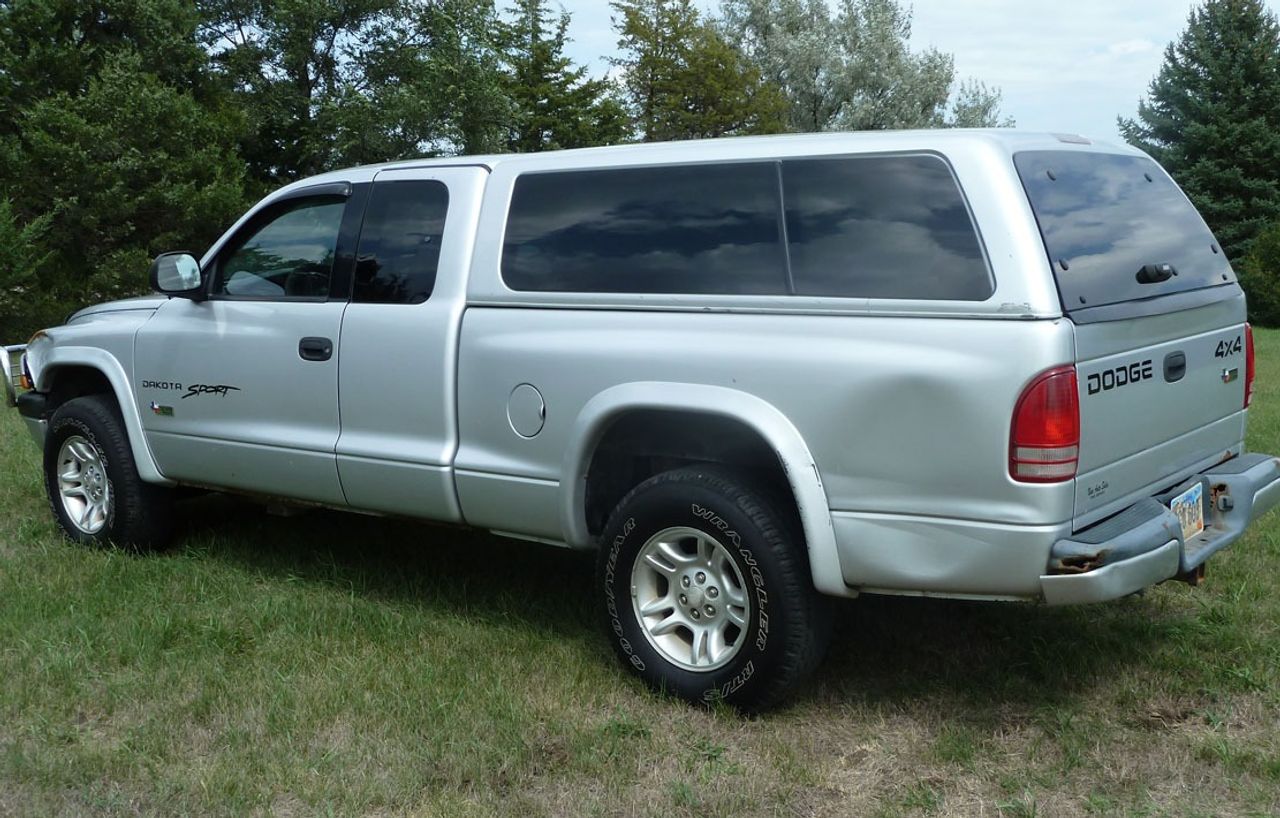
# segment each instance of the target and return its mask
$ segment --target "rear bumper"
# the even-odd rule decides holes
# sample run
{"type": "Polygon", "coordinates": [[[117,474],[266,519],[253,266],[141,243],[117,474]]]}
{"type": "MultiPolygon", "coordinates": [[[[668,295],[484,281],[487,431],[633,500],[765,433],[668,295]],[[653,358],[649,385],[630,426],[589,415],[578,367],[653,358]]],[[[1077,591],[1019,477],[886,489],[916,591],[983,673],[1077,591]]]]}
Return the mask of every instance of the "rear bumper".
{"type": "Polygon", "coordinates": [[[1203,472],[1163,495],[1147,499],[1097,525],[1056,542],[1052,548],[1048,574],[1040,576],[1043,599],[1050,604],[1073,604],[1104,601],[1121,597],[1174,577],[1195,572],[1215,553],[1238,539],[1249,524],[1280,502],[1280,458],[1263,454],[1245,454],[1203,472]],[[1204,482],[1204,533],[1184,542],[1178,518],[1165,506],[1169,499],[1198,481],[1204,482]]]}

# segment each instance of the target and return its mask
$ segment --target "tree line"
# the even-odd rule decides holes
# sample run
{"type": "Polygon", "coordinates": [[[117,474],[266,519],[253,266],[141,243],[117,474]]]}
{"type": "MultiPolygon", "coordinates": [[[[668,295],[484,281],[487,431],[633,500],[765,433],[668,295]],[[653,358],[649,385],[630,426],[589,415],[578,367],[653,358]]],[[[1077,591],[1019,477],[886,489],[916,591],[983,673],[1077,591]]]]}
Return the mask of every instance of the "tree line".
{"type": "Polygon", "coordinates": [[[281,183],[339,167],[417,156],[546,150],[617,143],[810,130],[1000,124],[999,94],[974,81],[958,82],[951,55],[909,47],[910,11],[896,0],[842,0],[834,10],[823,0],[724,0],[715,14],[705,15],[689,0],[616,0],[610,5],[618,42],[605,77],[567,58],[569,16],[550,0],[517,0],[502,9],[486,0],[0,0],[0,339],[9,341],[62,318],[68,308],[143,290],[150,257],[172,248],[201,251],[254,200],[281,183]]]}
{"type": "MultiPolygon", "coordinates": [[[[70,307],[141,291],[150,257],[166,249],[202,250],[255,199],[282,183],[333,168],[415,156],[522,151],[740,134],[888,128],[1007,125],[996,89],[957,76],[951,54],[910,47],[911,10],[896,0],[724,0],[708,15],[687,0],[614,0],[611,6],[617,45],[600,77],[566,57],[570,17],[550,0],[515,0],[503,8],[488,0],[0,0],[0,340],[11,341],[60,319],[70,307]]],[[[1194,8],[1133,119],[1120,119],[1121,134],[1167,167],[1211,224],[1249,293],[1251,316],[1262,323],[1280,324],[1280,30],[1261,0],[1206,0],[1194,8]]]]}

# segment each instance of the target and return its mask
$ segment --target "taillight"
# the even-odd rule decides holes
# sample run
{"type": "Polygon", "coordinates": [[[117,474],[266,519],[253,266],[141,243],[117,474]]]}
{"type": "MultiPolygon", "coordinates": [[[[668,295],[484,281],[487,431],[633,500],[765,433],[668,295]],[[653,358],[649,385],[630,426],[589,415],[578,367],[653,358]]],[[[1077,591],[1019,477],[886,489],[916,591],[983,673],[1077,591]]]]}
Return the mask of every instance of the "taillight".
{"type": "Polygon", "coordinates": [[[1013,413],[1009,458],[1009,472],[1014,481],[1044,483],[1065,481],[1075,478],[1078,462],[1080,434],[1080,422],[1077,377],[1074,366],[1064,366],[1045,371],[1032,380],[1019,397],[1013,413]]]}
{"type": "Polygon", "coordinates": [[[1245,323],[1246,366],[1243,407],[1248,408],[1251,402],[1255,375],[1255,355],[1253,335],[1251,324],[1245,323]]]}

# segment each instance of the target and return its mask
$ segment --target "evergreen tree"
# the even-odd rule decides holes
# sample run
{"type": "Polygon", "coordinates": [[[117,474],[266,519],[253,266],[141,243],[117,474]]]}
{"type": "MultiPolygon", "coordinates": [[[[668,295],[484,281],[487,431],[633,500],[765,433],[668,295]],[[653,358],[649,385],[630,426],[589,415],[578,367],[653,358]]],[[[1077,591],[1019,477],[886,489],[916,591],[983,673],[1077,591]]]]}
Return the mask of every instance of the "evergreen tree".
{"type": "Polygon", "coordinates": [[[503,26],[501,48],[506,69],[504,89],[514,108],[505,145],[508,150],[522,152],[611,144],[623,141],[629,135],[625,112],[608,81],[587,78],[587,68],[574,65],[564,54],[570,17],[563,12],[555,18],[549,10],[547,0],[519,0],[510,11],[515,21],[503,26]]]}
{"type": "Polygon", "coordinates": [[[613,0],[614,26],[620,35],[618,46],[623,55],[610,61],[621,70],[635,127],[645,141],[715,137],[723,135],[778,132],[785,128],[786,104],[778,87],[766,82],[714,25],[702,19],[690,0],[613,0]]]}
{"type": "Polygon", "coordinates": [[[1187,28],[1166,48],[1163,65],[1150,86],[1147,99],[1139,103],[1137,119],[1119,119],[1120,129],[1126,140],[1150,153],[1176,178],[1213,229],[1229,258],[1239,262],[1248,252],[1253,239],[1269,223],[1280,217],[1280,27],[1260,0],[1209,0],[1190,12],[1187,28]]]}
{"type": "Polygon", "coordinates": [[[238,216],[245,205],[243,164],[233,150],[239,121],[204,110],[191,94],[173,88],[142,68],[143,59],[128,50],[112,56],[80,95],[60,93],[32,104],[21,116],[22,144],[18,154],[24,173],[8,188],[28,219],[49,221],[39,244],[53,255],[50,288],[64,287],[73,303],[84,304],[146,291],[149,260],[160,252],[184,248],[200,254],[238,216]]]}
{"type": "Polygon", "coordinates": [[[207,56],[194,37],[200,19],[189,0],[11,0],[0,4],[0,133],[12,133],[19,113],[33,103],[59,93],[80,94],[113,55],[126,50],[138,55],[141,69],[156,76],[163,83],[206,97],[216,91],[207,70],[207,56]]]}
{"type": "Polygon", "coordinates": [[[7,340],[62,317],[68,308],[113,296],[144,291],[150,254],[180,246],[199,251],[238,214],[244,203],[243,166],[233,150],[241,121],[209,67],[208,55],[195,36],[199,21],[191,4],[182,0],[15,0],[0,5],[0,178],[9,199],[0,215],[0,312],[7,313],[0,336],[7,340]],[[22,322],[20,334],[10,322],[22,322]]]}
{"type": "Polygon", "coordinates": [[[204,16],[203,37],[250,119],[250,129],[241,149],[254,177],[272,185],[338,167],[427,154],[488,152],[500,149],[509,107],[503,95],[499,59],[493,40],[497,22],[491,0],[295,0],[289,3],[264,3],[259,0],[200,0],[204,16]]]}

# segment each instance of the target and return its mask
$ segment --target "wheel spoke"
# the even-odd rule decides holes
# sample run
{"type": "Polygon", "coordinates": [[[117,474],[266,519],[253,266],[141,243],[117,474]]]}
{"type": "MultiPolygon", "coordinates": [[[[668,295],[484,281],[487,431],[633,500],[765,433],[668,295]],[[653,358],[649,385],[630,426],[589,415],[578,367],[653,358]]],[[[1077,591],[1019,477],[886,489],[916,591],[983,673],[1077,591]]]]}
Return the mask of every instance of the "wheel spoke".
{"type": "Polygon", "coordinates": [[[94,506],[90,503],[86,502],[79,518],[78,523],[81,528],[87,531],[89,530],[90,521],[94,511],[94,506]]]}
{"type": "Polygon", "coordinates": [[[676,542],[664,541],[657,544],[657,548],[673,565],[678,566],[688,564],[694,559],[683,551],[676,542]]]}
{"type": "Polygon", "coordinates": [[[714,661],[708,655],[708,629],[704,627],[700,627],[693,630],[693,640],[691,646],[691,663],[695,665],[709,664],[714,661]]]}
{"type": "Polygon", "coordinates": [[[649,632],[656,636],[665,635],[684,625],[683,618],[673,610],[671,614],[656,624],[649,628],[649,632]]]}
{"type": "Polygon", "coordinates": [[[669,576],[673,575],[677,572],[677,568],[665,560],[663,555],[652,553],[644,554],[644,560],[650,567],[659,572],[669,576]]]}
{"type": "Polygon", "coordinates": [[[729,621],[736,625],[741,629],[747,628],[747,620],[746,609],[742,605],[731,604],[726,607],[726,616],[729,621]]]}
{"type": "Polygon", "coordinates": [[[727,623],[721,622],[719,626],[715,627],[710,634],[708,649],[708,658],[711,663],[716,663],[729,647],[725,635],[727,623]]]}
{"type": "Polygon", "coordinates": [[[723,585],[723,592],[730,606],[735,606],[741,608],[745,607],[747,600],[745,592],[730,580],[723,585]]]}
{"type": "Polygon", "coordinates": [[[709,538],[705,536],[697,536],[697,554],[696,559],[699,564],[709,569],[712,568],[713,556],[717,548],[717,544],[709,538]]]}
{"type": "Polygon", "coordinates": [[[71,453],[83,464],[87,464],[96,460],[96,455],[94,451],[87,442],[80,440],[72,444],[70,448],[71,453]]]}
{"type": "Polygon", "coordinates": [[[72,481],[78,481],[82,475],[82,470],[75,461],[71,461],[63,466],[70,466],[58,474],[59,480],[72,481]]]}
{"type": "Polygon", "coordinates": [[[662,597],[651,600],[640,607],[640,613],[644,616],[650,616],[666,610],[673,610],[675,606],[668,597],[662,597]]]}

